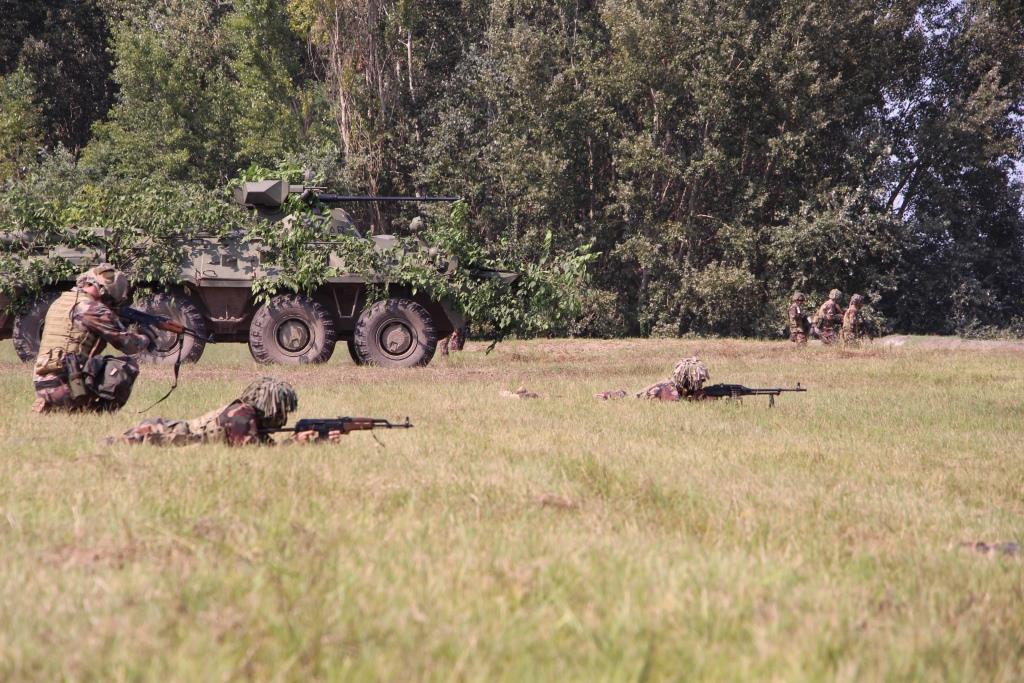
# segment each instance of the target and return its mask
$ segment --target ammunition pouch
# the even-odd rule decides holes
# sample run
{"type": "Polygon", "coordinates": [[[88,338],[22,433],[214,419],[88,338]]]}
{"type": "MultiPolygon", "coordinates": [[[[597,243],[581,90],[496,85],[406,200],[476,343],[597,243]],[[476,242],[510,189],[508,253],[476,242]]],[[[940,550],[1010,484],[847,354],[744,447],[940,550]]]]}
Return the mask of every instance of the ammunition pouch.
{"type": "MultiPolygon", "coordinates": [[[[90,393],[89,383],[86,368],[83,368],[79,358],[76,354],[68,354],[64,356],[63,362],[66,373],[66,381],[70,391],[70,394],[73,400],[79,400],[86,396],[90,393]]],[[[92,359],[89,359],[86,363],[86,367],[91,363],[92,359]]]]}
{"type": "Polygon", "coordinates": [[[130,359],[113,357],[93,357],[88,360],[84,372],[86,385],[91,393],[100,398],[122,406],[127,403],[139,371],[138,365],[130,359]]]}

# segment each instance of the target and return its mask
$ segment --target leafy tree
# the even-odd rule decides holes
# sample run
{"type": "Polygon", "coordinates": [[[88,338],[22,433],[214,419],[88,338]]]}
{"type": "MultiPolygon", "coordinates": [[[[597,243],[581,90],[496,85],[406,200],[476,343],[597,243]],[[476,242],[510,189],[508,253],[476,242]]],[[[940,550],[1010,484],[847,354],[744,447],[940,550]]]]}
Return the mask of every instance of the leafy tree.
{"type": "Polygon", "coordinates": [[[0,15],[4,21],[4,30],[0,36],[0,76],[20,69],[32,76],[42,116],[42,140],[47,147],[61,145],[77,151],[86,143],[93,123],[104,115],[114,99],[114,84],[110,77],[113,66],[107,47],[109,32],[107,17],[99,0],[0,0],[0,15]]]}
{"type": "Polygon", "coordinates": [[[32,77],[23,70],[19,69],[6,76],[0,76],[0,181],[21,175],[34,164],[42,143],[42,116],[40,108],[35,102],[35,90],[32,77]]]}

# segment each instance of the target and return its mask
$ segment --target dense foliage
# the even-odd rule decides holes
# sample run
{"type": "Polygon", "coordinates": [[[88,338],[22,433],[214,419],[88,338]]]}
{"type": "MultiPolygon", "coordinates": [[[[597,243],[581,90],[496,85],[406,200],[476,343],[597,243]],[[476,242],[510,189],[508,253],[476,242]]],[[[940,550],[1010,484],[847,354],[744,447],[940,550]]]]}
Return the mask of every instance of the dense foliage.
{"type": "MultiPolygon", "coordinates": [[[[831,287],[868,294],[876,320],[900,331],[981,333],[1024,327],[1024,232],[1021,163],[1024,152],[1024,7],[1014,0],[592,0],[232,0],[87,0],[77,3],[0,0],[0,14],[17,26],[0,40],[0,172],[6,179],[0,211],[36,232],[70,224],[66,207],[18,208],[32,177],[50,177],[61,146],[74,155],[69,173],[88,178],[94,202],[76,198],[79,224],[97,225],[140,210],[113,187],[210,198],[242,169],[254,164],[310,169],[328,186],[355,192],[456,194],[467,199],[455,217],[434,215],[433,236],[460,258],[532,274],[515,293],[547,312],[535,319],[514,301],[489,299],[489,284],[461,297],[471,312],[529,333],[777,335],[786,301],[796,288],[819,300],[831,287]],[[559,301],[574,286],[581,306],[543,306],[545,296],[559,301]]],[[[380,233],[409,218],[383,205],[358,216],[360,224],[380,233]]],[[[429,277],[405,263],[400,276],[426,287],[468,291],[471,284],[429,277]]],[[[315,259],[290,269],[293,289],[325,275],[315,259]]],[[[309,218],[291,235],[263,235],[268,240],[302,240],[323,228],[309,218]]],[[[171,212],[152,219],[160,226],[183,218],[171,212]]],[[[348,254],[361,269],[375,255],[348,254]]]]}

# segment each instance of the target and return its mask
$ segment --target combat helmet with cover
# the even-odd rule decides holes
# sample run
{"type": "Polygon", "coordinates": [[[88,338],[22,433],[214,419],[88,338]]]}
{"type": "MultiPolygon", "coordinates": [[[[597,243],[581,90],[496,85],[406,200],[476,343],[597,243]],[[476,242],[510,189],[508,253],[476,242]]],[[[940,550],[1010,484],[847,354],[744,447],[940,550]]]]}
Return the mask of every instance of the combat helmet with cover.
{"type": "Polygon", "coordinates": [[[850,302],[851,304],[857,306],[863,304],[864,298],[860,293],[852,295],[850,302]]]}
{"type": "Polygon", "coordinates": [[[802,292],[796,291],[792,296],[792,302],[802,302],[806,300],[805,296],[802,292]]]}
{"type": "Polygon", "coordinates": [[[832,289],[829,293],[829,298],[830,300],[838,302],[842,296],[842,292],[838,289],[832,289]]]}
{"type": "Polygon", "coordinates": [[[83,288],[89,285],[96,286],[104,303],[116,306],[122,305],[127,299],[130,285],[125,274],[109,263],[102,263],[80,274],[76,281],[76,287],[83,288]]]}
{"type": "Polygon", "coordinates": [[[709,371],[703,362],[697,356],[682,359],[677,363],[670,379],[682,395],[692,395],[697,393],[702,389],[704,382],[710,378],[709,371]]]}
{"type": "Polygon", "coordinates": [[[239,397],[239,401],[255,408],[260,414],[264,425],[268,427],[281,427],[287,422],[288,414],[296,410],[298,401],[296,392],[290,383],[270,377],[263,377],[249,384],[239,397]]]}

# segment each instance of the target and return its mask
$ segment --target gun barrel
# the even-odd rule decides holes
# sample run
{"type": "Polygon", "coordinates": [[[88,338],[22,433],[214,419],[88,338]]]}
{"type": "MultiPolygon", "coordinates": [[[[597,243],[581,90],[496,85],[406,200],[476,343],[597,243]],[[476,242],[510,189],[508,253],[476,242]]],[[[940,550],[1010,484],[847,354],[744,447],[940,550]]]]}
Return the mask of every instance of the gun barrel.
{"type": "Polygon", "coordinates": [[[321,202],[328,203],[367,202],[453,202],[461,200],[461,197],[434,196],[380,196],[358,195],[341,195],[329,193],[319,193],[314,196],[321,202]]]}
{"type": "Polygon", "coordinates": [[[777,394],[783,392],[807,392],[805,388],[798,387],[796,388],[758,388],[750,389],[751,392],[756,395],[777,394]]]}

